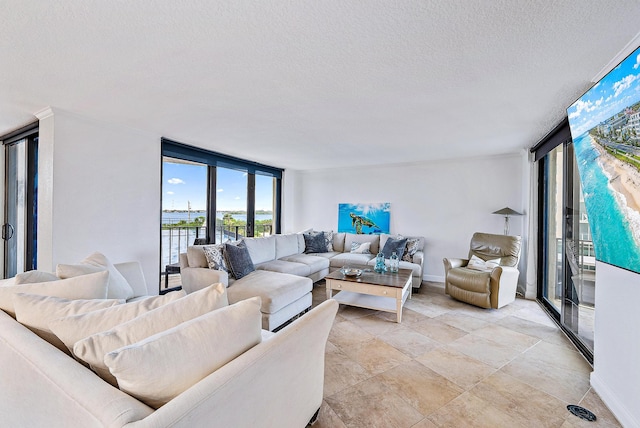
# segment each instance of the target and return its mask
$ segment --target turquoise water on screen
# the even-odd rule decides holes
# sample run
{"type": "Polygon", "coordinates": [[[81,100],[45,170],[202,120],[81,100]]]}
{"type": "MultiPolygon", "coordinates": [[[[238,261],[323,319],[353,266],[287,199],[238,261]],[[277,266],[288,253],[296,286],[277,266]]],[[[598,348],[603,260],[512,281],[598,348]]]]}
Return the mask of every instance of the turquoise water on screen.
{"type": "Polygon", "coordinates": [[[599,153],[593,145],[594,143],[587,132],[574,140],[574,145],[583,192],[597,260],[598,260],[640,273],[640,249],[633,236],[630,224],[615,196],[614,191],[609,184],[609,178],[605,175],[603,168],[598,160],[599,153]]]}

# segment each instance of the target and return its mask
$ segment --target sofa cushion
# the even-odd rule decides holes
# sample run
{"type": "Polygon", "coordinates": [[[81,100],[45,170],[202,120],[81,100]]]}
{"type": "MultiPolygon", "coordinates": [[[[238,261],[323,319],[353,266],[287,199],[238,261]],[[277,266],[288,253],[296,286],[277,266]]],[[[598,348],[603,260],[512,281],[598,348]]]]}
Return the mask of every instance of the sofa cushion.
{"type": "Polygon", "coordinates": [[[248,238],[243,238],[242,242],[244,243],[254,264],[258,264],[267,261],[276,259],[276,240],[274,236],[268,236],[270,237],[248,238]]]}
{"type": "Polygon", "coordinates": [[[27,284],[0,286],[0,308],[10,315],[15,317],[13,302],[13,295],[17,293],[25,293],[66,298],[69,299],[105,299],[107,296],[107,290],[109,275],[108,271],[102,271],[83,276],[47,282],[27,284]]]}
{"type": "Polygon", "coordinates": [[[344,251],[350,251],[352,243],[355,242],[357,243],[370,242],[371,246],[370,250],[372,254],[377,254],[379,250],[379,245],[380,239],[379,235],[366,235],[360,234],[346,233],[345,236],[344,251]]]}
{"type": "Polygon", "coordinates": [[[253,298],[206,314],[149,337],[132,345],[121,348],[107,354],[104,358],[105,363],[116,378],[120,389],[157,409],[227,363],[261,342],[261,325],[260,298],[253,298]]]}
{"type": "Polygon", "coordinates": [[[268,271],[292,274],[292,275],[305,276],[305,277],[311,274],[311,270],[309,266],[302,263],[298,263],[282,260],[274,260],[265,262],[255,266],[256,270],[264,270],[268,271]]]}
{"type": "Polygon", "coordinates": [[[340,233],[334,232],[333,235],[333,251],[338,252],[344,252],[344,248],[345,238],[346,233],[340,233]]]}
{"type": "Polygon", "coordinates": [[[264,313],[274,313],[312,291],[313,285],[311,279],[305,277],[281,273],[272,272],[264,270],[258,270],[235,282],[232,286],[227,289],[228,297],[230,303],[234,303],[255,296],[261,297],[262,301],[261,311],[264,313]]]}
{"type": "Polygon", "coordinates": [[[56,275],[62,279],[83,275],[96,271],[87,268],[94,267],[102,269],[106,269],[109,273],[108,298],[113,299],[128,299],[134,297],[134,291],[122,274],[117,269],[102,253],[95,252],[83,260],[77,265],[58,265],[56,269],[56,275]]]}
{"type": "Polygon", "coordinates": [[[330,266],[340,268],[348,264],[365,265],[371,260],[376,258],[371,254],[341,253],[330,259],[330,266]]]}
{"type": "Polygon", "coordinates": [[[37,335],[66,353],[70,353],[62,341],[52,332],[49,326],[50,322],[56,319],[68,316],[82,314],[126,303],[124,299],[95,299],[89,300],[83,299],[73,300],[57,297],[20,293],[13,295],[13,302],[17,321],[26,326],[37,335]]]}
{"type": "Polygon", "coordinates": [[[15,277],[15,285],[45,282],[55,281],[61,279],[53,273],[42,271],[36,270],[26,271],[27,272],[18,273],[15,277]]]}
{"type": "Polygon", "coordinates": [[[209,267],[206,257],[203,250],[204,245],[192,245],[187,248],[187,260],[190,267],[202,267],[206,268],[209,267]]]}
{"type": "Polygon", "coordinates": [[[225,261],[224,254],[224,244],[218,244],[216,245],[206,245],[201,248],[203,252],[207,261],[208,266],[210,269],[219,270],[227,272],[229,271],[225,261]]]}
{"type": "Polygon", "coordinates": [[[389,259],[394,252],[395,252],[399,259],[402,259],[406,248],[407,238],[399,237],[389,237],[386,241],[381,251],[384,256],[384,258],[389,259]]]}
{"type": "Polygon", "coordinates": [[[324,254],[332,254],[330,253],[317,253],[312,255],[308,254],[298,254],[282,258],[283,261],[299,263],[306,265],[310,268],[310,273],[304,276],[314,273],[318,272],[329,267],[329,262],[328,258],[321,256],[324,254]]]}
{"type": "Polygon", "coordinates": [[[286,256],[294,255],[299,253],[298,248],[298,234],[285,234],[283,235],[275,235],[276,249],[276,253],[275,258],[279,259],[286,256]]]}
{"type": "Polygon", "coordinates": [[[186,295],[183,290],[170,292],[164,295],[152,296],[145,299],[79,315],[69,316],[51,321],[48,326],[53,332],[64,344],[71,352],[76,342],[95,333],[105,331],[117,325],[128,321],[136,317],[182,297],[186,295]]]}
{"type": "Polygon", "coordinates": [[[218,283],[202,289],[143,314],[131,320],[116,326],[107,331],[94,334],[75,343],[73,350],[74,355],[87,363],[101,377],[112,384],[116,385],[115,379],[109,371],[104,362],[104,356],[108,353],[119,348],[133,344],[153,335],[169,329],[187,321],[228,305],[226,287],[222,284],[218,283]]]}
{"type": "Polygon", "coordinates": [[[240,244],[236,245],[226,243],[224,253],[225,261],[231,275],[236,279],[240,279],[255,270],[249,251],[242,241],[240,244]]]}

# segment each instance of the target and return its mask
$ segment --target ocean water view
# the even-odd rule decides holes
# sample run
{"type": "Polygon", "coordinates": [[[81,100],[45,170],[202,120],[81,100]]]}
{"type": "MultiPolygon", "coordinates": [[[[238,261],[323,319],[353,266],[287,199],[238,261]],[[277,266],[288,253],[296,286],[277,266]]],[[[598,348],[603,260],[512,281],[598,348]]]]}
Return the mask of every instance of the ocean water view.
{"type": "MultiPolygon", "coordinates": [[[[189,218],[192,220],[199,216],[206,217],[206,211],[193,211],[189,212],[185,211],[162,211],[162,224],[172,223],[176,223],[181,220],[188,220],[189,218]]],[[[272,214],[270,213],[268,214],[256,214],[255,217],[256,220],[265,220],[272,219],[272,214]]],[[[242,221],[246,221],[246,214],[232,214],[232,217],[236,220],[242,221]]],[[[216,218],[223,219],[225,211],[218,211],[216,214],[216,218]]]]}
{"type": "Polygon", "coordinates": [[[640,272],[640,244],[634,236],[640,236],[638,220],[639,214],[627,207],[624,195],[617,193],[609,181],[614,177],[608,176],[599,151],[594,140],[588,133],[584,133],[574,141],[581,182],[597,259],[610,264],[623,267],[640,272]]]}

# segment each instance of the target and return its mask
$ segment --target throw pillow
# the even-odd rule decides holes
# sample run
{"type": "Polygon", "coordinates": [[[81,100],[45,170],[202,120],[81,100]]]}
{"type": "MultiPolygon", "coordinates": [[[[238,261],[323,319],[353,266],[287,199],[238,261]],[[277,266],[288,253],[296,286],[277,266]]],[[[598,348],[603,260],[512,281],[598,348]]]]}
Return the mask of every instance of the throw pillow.
{"type": "Polygon", "coordinates": [[[110,372],[104,362],[104,356],[108,353],[115,350],[135,343],[185,322],[217,309],[228,306],[226,288],[222,283],[217,283],[150,311],[122,324],[118,325],[107,331],[92,335],[77,342],[73,348],[73,352],[76,357],[85,362],[102,378],[115,386],[117,381],[110,372]]]}
{"type": "Polygon", "coordinates": [[[255,270],[255,269],[247,248],[241,241],[238,245],[234,245],[225,243],[224,252],[225,261],[231,275],[237,280],[247,275],[255,270]]]}
{"type": "Polygon", "coordinates": [[[350,253],[363,254],[371,254],[370,247],[371,247],[371,243],[370,242],[366,242],[362,243],[353,242],[352,241],[350,253]]]}
{"type": "Polygon", "coordinates": [[[322,232],[311,232],[313,233],[322,234],[324,238],[326,251],[324,252],[332,252],[334,251],[333,244],[333,235],[334,235],[333,231],[324,231],[322,232]]]}
{"type": "Polygon", "coordinates": [[[420,242],[420,238],[407,238],[406,248],[403,257],[402,255],[402,260],[413,263],[413,257],[417,252],[420,248],[419,246],[420,242]]]}
{"type": "Polygon", "coordinates": [[[407,241],[407,238],[398,237],[398,238],[389,237],[386,242],[382,251],[385,259],[389,259],[394,251],[395,252],[399,260],[403,257],[407,241]]]}
{"type": "Polygon", "coordinates": [[[49,323],[49,328],[65,345],[71,351],[73,351],[73,347],[76,342],[89,336],[96,333],[108,330],[119,324],[123,323],[143,314],[187,295],[183,290],[168,293],[164,295],[152,296],[145,299],[79,315],[68,316],[54,320],[49,323]]]}
{"type": "Polygon", "coordinates": [[[55,281],[61,279],[54,274],[49,272],[34,270],[29,271],[20,273],[15,276],[15,285],[24,284],[46,282],[55,281]]]}
{"type": "Polygon", "coordinates": [[[116,379],[120,389],[152,407],[158,408],[218,369],[261,342],[261,302],[259,297],[254,297],[208,313],[131,345],[116,350],[105,355],[104,362],[116,379]]]}
{"type": "Polygon", "coordinates": [[[27,327],[37,335],[66,353],[70,353],[62,341],[50,330],[49,325],[51,321],[62,317],[87,313],[93,311],[102,309],[125,303],[123,299],[97,299],[89,300],[83,299],[73,300],[55,297],[21,293],[17,293],[12,297],[16,315],[16,320],[27,327]]]}
{"type": "Polygon", "coordinates": [[[224,255],[224,244],[218,244],[216,245],[207,245],[202,248],[209,267],[210,269],[219,270],[226,272],[229,272],[225,262],[224,255]]]}
{"type": "Polygon", "coordinates": [[[123,299],[129,299],[134,297],[134,291],[124,277],[104,255],[98,252],[95,252],[83,260],[77,265],[58,265],[56,269],[57,276],[64,279],[82,275],[92,272],[91,267],[102,269],[106,269],[109,273],[109,283],[108,298],[123,299]]]}
{"type": "Polygon", "coordinates": [[[327,247],[327,243],[325,237],[323,233],[307,233],[303,234],[305,242],[305,248],[304,252],[308,254],[313,253],[323,253],[328,252],[327,247]]]}
{"type": "Polygon", "coordinates": [[[0,287],[0,308],[15,318],[13,300],[13,296],[17,293],[25,293],[58,297],[70,299],[105,299],[107,296],[107,288],[109,276],[108,272],[104,271],[78,277],[47,282],[6,286],[0,287]]]}
{"type": "Polygon", "coordinates": [[[487,272],[492,270],[500,264],[500,259],[494,259],[485,261],[478,257],[473,254],[466,267],[470,269],[487,272]]]}

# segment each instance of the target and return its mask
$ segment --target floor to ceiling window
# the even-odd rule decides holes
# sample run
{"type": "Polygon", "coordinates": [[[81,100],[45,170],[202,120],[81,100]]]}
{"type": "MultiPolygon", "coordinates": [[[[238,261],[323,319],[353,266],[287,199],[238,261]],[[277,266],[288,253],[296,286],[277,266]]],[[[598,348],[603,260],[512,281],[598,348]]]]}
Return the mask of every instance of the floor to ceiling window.
{"type": "Polygon", "coordinates": [[[244,237],[263,236],[280,232],[280,204],[282,169],[277,168],[185,145],[162,138],[162,205],[161,238],[161,290],[179,285],[179,254],[184,253],[190,244],[219,243],[244,237]]]}
{"type": "Polygon", "coordinates": [[[595,256],[574,150],[569,131],[568,125],[565,121],[556,128],[547,139],[537,146],[536,155],[539,171],[539,190],[540,194],[539,221],[539,252],[541,263],[539,267],[538,298],[587,358],[593,362],[595,291],[595,256]]]}
{"type": "Polygon", "coordinates": [[[36,124],[17,131],[2,138],[2,142],[4,146],[5,164],[4,219],[2,227],[3,250],[4,254],[3,262],[4,268],[3,277],[8,278],[25,271],[35,269],[37,262],[37,166],[38,128],[36,124]]]}

